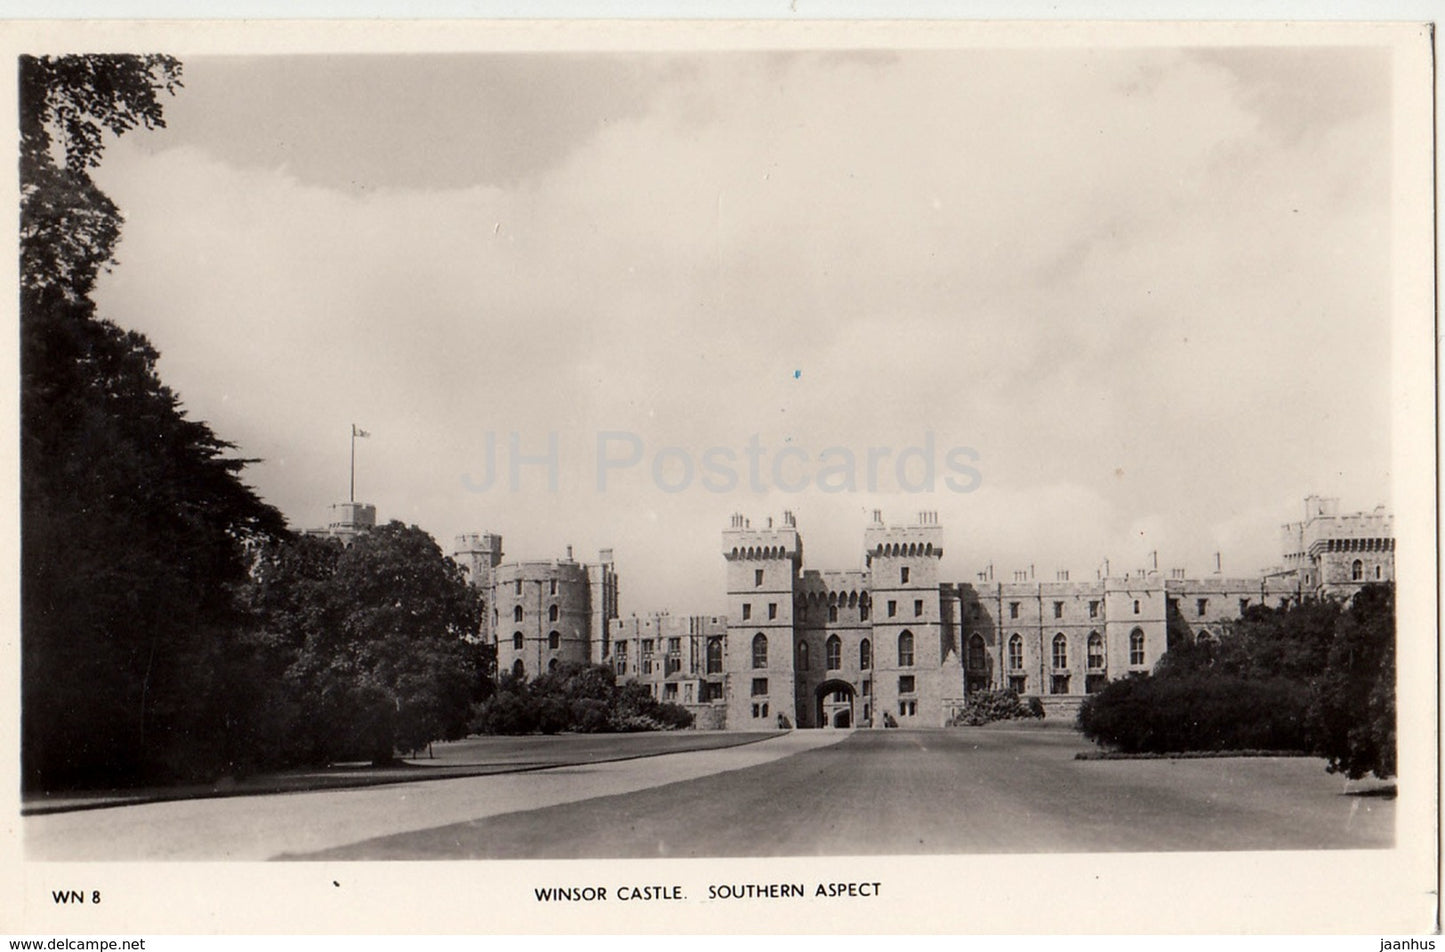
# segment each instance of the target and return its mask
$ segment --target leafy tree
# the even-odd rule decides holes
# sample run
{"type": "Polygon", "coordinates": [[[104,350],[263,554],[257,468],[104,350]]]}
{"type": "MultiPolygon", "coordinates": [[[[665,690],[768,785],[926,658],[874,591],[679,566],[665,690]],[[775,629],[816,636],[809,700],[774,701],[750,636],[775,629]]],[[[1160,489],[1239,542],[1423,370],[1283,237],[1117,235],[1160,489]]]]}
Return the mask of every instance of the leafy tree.
{"type": "Polygon", "coordinates": [[[1340,772],[1355,780],[1369,771],[1380,777],[1392,777],[1396,770],[1395,637],[1393,588],[1383,585],[1369,585],[1360,590],[1337,622],[1328,652],[1326,666],[1317,688],[1311,710],[1319,752],[1327,758],[1330,772],[1340,772]]]}
{"type": "Polygon", "coordinates": [[[274,543],[262,551],[253,573],[249,602],[274,657],[284,660],[288,698],[303,718],[280,743],[288,761],[321,762],[362,757],[376,761],[391,760],[396,750],[415,752],[434,740],[464,737],[473,705],[488,694],[495,651],[470,641],[480,623],[480,600],[459,569],[424,531],[395,521],[359,536],[345,549],[336,541],[308,538],[274,543]]]}
{"type": "Polygon", "coordinates": [[[1311,600],[1285,608],[1251,607],[1216,644],[1199,644],[1186,637],[1176,637],[1151,676],[1133,676],[1113,683],[1083,703],[1078,724],[1091,739],[1129,751],[1302,749],[1327,757],[1327,769],[1357,778],[1370,771],[1384,778],[1395,771],[1395,640],[1393,588],[1371,584],[1361,589],[1347,607],[1333,599],[1311,600]]]}
{"type": "Polygon", "coordinates": [[[69,56],[20,59],[21,308],[22,768],[27,787],[210,775],[223,768],[234,737],[229,728],[253,718],[250,696],[226,688],[250,662],[250,649],[235,640],[244,627],[233,594],[246,575],[248,541],[285,532],[283,518],[240,481],[244,461],[204,423],[187,419],[178,398],[156,374],[157,353],[145,338],[98,317],[89,296],[99,271],[110,264],[121,227],[120,213],[89,177],[102,156],[105,135],[161,126],[161,95],[179,88],[180,64],[164,56],[69,56]]]}

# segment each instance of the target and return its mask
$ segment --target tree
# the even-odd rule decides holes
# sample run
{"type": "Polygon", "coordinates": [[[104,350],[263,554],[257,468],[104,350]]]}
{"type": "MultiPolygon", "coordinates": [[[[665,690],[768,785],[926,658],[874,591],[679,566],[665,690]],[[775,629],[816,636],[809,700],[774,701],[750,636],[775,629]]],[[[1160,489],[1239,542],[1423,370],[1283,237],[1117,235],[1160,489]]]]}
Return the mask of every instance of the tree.
{"type": "Polygon", "coordinates": [[[1311,708],[1319,752],[1328,758],[1328,769],[1356,779],[1370,772],[1383,779],[1396,774],[1395,650],[1394,595],[1392,586],[1367,584],[1354,597],[1337,622],[1311,708]]]}
{"type": "Polygon", "coordinates": [[[1216,644],[1197,644],[1186,636],[1176,637],[1151,675],[1124,678],[1085,700],[1078,722],[1089,738],[1129,751],[1304,749],[1327,758],[1327,769],[1356,779],[1369,771],[1386,778],[1395,771],[1395,640],[1393,588],[1367,584],[1347,606],[1333,599],[1309,600],[1283,608],[1250,607],[1216,644]]]}
{"type": "Polygon", "coordinates": [[[303,719],[278,741],[284,759],[296,762],[321,762],[361,758],[385,762],[397,751],[416,752],[434,740],[464,737],[473,707],[488,694],[495,654],[471,640],[480,625],[480,597],[426,532],[394,521],[357,537],[347,549],[337,541],[307,538],[273,543],[261,551],[248,598],[267,643],[284,663],[289,699],[303,719]]]}
{"type": "Polygon", "coordinates": [[[105,135],[162,125],[160,94],[179,88],[180,63],[162,56],[68,56],[20,59],[21,297],[22,768],[26,786],[39,787],[205,776],[226,769],[229,730],[255,714],[245,693],[231,690],[251,651],[237,640],[245,625],[234,596],[247,571],[246,547],[254,540],[285,532],[284,519],[239,479],[246,462],[204,423],[187,419],[178,398],[156,373],[158,354],[145,338],[98,317],[89,296],[99,271],[110,264],[121,227],[120,213],[89,178],[101,158],[105,135]]]}

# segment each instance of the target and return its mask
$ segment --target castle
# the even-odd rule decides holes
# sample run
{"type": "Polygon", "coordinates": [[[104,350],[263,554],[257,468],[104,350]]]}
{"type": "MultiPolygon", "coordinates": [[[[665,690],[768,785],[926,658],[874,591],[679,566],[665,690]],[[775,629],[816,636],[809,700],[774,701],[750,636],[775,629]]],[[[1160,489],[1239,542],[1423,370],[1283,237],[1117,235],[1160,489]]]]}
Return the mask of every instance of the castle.
{"type": "Polygon", "coordinates": [[[1384,510],[1341,515],[1337,500],[1309,496],[1303,521],[1283,526],[1283,565],[1255,576],[1187,578],[1181,569],[1162,574],[1157,567],[1114,575],[1103,569],[1094,580],[1035,580],[1030,570],[996,582],[988,571],[970,583],[940,579],[944,537],[936,512],[921,512],[911,524],[890,526],[876,509],[863,537],[862,569],[826,572],[804,567],[802,539],[791,512],[758,528],[736,513],[722,534],[727,596],[727,615],[618,617],[618,578],[611,550],[602,550],[595,562],[557,561],[504,563],[501,536],[485,533],[458,536],[455,558],[485,595],[482,639],[497,646],[498,671],[529,678],[567,661],[605,663],[621,678],[645,682],[658,698],[687,706],[701,728],[760,729],[775,727],[942,726],[973,692],[1006,687],[1040,699],[1050,715],[1071,716],[1085,697],[1116,677],[1150,670],[1166,650],[1169,629],[1196,640],[1215,639],[1251,605],[1283,606],[1306,597],[1349,597],[1366,583],[1394,580],[1393,518],[1384,510]]]}

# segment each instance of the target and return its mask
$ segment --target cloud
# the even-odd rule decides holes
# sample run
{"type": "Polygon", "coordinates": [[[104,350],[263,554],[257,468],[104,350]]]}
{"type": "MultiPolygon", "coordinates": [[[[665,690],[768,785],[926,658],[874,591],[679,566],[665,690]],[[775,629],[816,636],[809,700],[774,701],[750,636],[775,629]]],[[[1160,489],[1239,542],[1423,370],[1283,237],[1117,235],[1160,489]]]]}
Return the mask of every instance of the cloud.
{"type": "MultiPolygon", "coordinates": [[[[106,313],[151,335],[164,354],[161,369],[195,413],[265,462],[251,471],[257,486],[299,524],[319,523],[345,486],[348,424],[357,421],[375,434],[359,452],[358,489],[367,500],[440,536],[483,527],[505,531],[514,555],[615,545],[636,607],[717,606],[715,535],[731,510],[775,503],[765,494],[661,493],[648,477],[599,499],[592,491],[596,432],[625,429],[657,448],[740,447],[754,433],[769,447],[902,446],[925,438],[977,449],[986,488],[963,497],[898,497],[903,507],[944,509],[958,571],[1004,562],[1093,566],[1103,555],[1172,546],[1195,565],[1223,543],[1251,553],[1273,547],[1276,516],[1251,536],[1228,519],[1259,503],[1339,487],[1378,498],[1388,469],[1388,154],[1388,96],[1372,78],[1389,66],[1346,49],[1303,61],[1268,50],[1219,55],[1129,51],[905,51],[877,57],[781,54],[196,60],[163,136],[120,140],[97,177],[128,215],[118,268],[98,293],[106,313]],[[486,438],[516,432],[534,455],[559,434],[561,491],[469,493],[461,478],[482,466],[486,438]],[[1328,86],[1300,99],[1276,88],[1305,73],[1328,86]]],[[[853,560],[862,496],[788,499],[821,557],[853,560]]]]}

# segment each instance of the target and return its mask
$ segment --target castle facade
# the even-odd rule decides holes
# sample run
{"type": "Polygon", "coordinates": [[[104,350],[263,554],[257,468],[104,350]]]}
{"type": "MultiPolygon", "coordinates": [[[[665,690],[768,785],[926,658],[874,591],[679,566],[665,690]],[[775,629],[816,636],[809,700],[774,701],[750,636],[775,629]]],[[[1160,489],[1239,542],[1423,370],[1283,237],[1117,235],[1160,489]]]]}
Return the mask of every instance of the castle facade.
{"type": "Polygon", "coordinates": [[[1365,583],[1394,580],[1393,522],[1382,506],[1370,513],[1339,514],[1337,500],[1309,497],[1304,521],[1283,526],[1283,565],[1255,576],[1227,577],[1220,572],[1198,579],[1153,568],[1113,575],[1105,565],[1094,580],[1074,581],[1063,571],[1047,582],[1018,571],[1011,581],[994,581],[991,570],[970,582],[944,580],[938,571],[946,540],[936,513],[925,511],[909,524],[887,524],[878,510],[863,533],[861,569],[834,571],[805,567],[801,535],[791,512],[757,527],[737,513],[721,536],[728,608],[724,616],[618,616],[618,579],[610,549],[586,565],[567,559],[550,562],[503,563],[500,536],[480,533],[458,537],[456,557],[485,594],[487,610],[481,637],[497,646],[499,672],[531,677],[569,660],[610,665],[619,678],[645,682],[657,697],[689,708],[702,728],[943,726],[975,692],[1006,688],[1040,699],[1049,715],[1071,717],[1084,698],[1115,678],[1152,669],[1167,648],[1169,632],[1196,640],[1216,639],[1252,605],[1284,606],[1308,597],[1350,597],[1365,583]]]}

